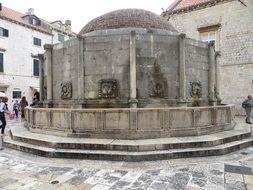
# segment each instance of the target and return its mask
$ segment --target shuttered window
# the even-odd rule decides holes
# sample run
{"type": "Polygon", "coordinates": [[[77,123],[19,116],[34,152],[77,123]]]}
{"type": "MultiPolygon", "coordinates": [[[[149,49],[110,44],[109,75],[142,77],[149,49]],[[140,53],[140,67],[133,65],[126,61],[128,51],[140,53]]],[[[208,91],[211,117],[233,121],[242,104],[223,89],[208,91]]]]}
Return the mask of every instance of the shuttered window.
{"type": "Polygon", "coordinates": [[[3,68],[4,64],[4,58],[3,53],[0,53],[0,72],[4,72],[4,66],[3,68]]]}
{"type": "Polygon", "coordinates": [[[8,37],[9,35],[9,31],[7,29],[0,27],[0,36],[8,37]]]}
{"type": "Polygon", "coordinates": [[[39,60],[38,59],[34,59],[33,62],[33,76],[39,76],[39,60]]]}
{"type": "Polygon", "coordinates": [[[41,39],[34,37],[33,40],[33,44],[39,46],[41,46],[41,39]]]}
{"type": "Polygon", "coordinates": [[[13,91],[12,94],[12,98],[15,99],[21,99],[21,96],[22,92],[20,91],[13,91]]]}
{"type": "Polygon", "coordinates": [[[58,33],[58,41],[60,42],[64,42],[64,36],[65,38],[64,34],[60,33],[58,33]]]}
{"type": "Polygon", "coordinates": [[[215,24],[217,25],[208,26],[200,28],[198,28],[199,33],[200,37],[200,40],[206,42],[213,42],[215,46],[215,50],[218,51],[219,51],[219,46],[220,42],[219,41],[220,37],[219,39],[220,33],[220,24],[215,24]]]}

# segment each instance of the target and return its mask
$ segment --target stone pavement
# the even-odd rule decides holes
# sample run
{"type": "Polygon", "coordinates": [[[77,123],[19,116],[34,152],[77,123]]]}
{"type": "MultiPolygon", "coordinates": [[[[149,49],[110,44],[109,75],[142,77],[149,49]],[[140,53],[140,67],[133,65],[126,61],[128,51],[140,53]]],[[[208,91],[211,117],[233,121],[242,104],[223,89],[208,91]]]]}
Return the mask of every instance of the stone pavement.
{"type": "MultiPolygon", "coordinates": [[[[102,161],[59,159],[46,158],[28,154],[10,149],[5,149],[0,151],[0,190],[10,190],[14,189],[21,190],[33,189],[40,190],[49,190],[53,189],[62,190],[68,189],[85,190],[123,190],[127,189],[132,190],[140,190],[144,189],[151,190],[161,190],[165,189],[172,190],[179,190],[183,189],[190,190],[198,190],[203,189],[218,190],[222,189],[231,190],[253,190],[253,146],[230,154],[229,155],[198,158],[178,159],[148,162],[122,162],[102,161]]],[[[14,121],[8,121],[8,126],[19,124],[14,121]]]]}

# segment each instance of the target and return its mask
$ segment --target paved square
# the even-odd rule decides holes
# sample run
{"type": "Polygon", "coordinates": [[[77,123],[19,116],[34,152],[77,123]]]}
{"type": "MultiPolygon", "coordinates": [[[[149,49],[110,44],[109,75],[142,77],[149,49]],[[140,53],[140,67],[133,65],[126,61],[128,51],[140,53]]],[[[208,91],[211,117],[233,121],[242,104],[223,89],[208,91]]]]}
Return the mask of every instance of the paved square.
{"type": "MultiPolygon", "coordinates": [[[[238,190],[248,190],[253,189],[253,177],[252,173],[253,163],[253,146],[240,151],[222,156],[218,156],[197,158],[162,160],[147,162],[124,162],[102,161],[71,159],[57,159],[41,157],[29,154],[6,148],[0,151],[0,190],[43,190],[48,189],[67,190],[71,189],[78,190],[154,190],[179,190],[183,189],[192,190],[221,190],[229,190],[233,189],[238,190]]],[[[20,125],[20,122],[9,121],[7,125],[20,125]]]]}

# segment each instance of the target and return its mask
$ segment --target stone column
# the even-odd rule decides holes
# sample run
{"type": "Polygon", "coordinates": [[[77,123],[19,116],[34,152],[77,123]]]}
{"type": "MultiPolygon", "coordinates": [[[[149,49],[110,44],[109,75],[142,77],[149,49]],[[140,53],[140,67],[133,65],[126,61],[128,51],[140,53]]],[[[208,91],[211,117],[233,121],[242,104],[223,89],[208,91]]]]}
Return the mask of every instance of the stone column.
{"type": "Polygon", "coordinates": [[[52,93],[53,88],[52,81],[53,83],[52,78],[52,63],[53,59],[52,55],[53,51],[53,45],[51,44],[45,44],[44,47],[45,51],[46,49],[45,56],[45,62],[47,73],[47,97],[48,105],[50,108],[50,104],[53,98],[53,91],[52,93]]]}
{"type": "Polygon", "coordinates": [[[178,103],[180,107],[187,107],[186,96],[186,81],[185,64],[185,39],[186,35],[184,34],[180,34],[179,37],[179,98],[178,103]]]}
{"type": "Polygon", "coordinates": [[[130,98],[129,103],[131,108],[136,108],[137,106],[138,100],[136,98],[137,93],[136,90],[137,86],[136,81],[136,45],[135,41],[136,39],[136,35],[135,31],[131,31],[130,38],[130,98]]]}
{"type": "Polygon", "coordinates": [[[220,105],[222,100],[221,101],[220,92],[220,80],[221,82],[220,71],[221,73],[220,68],[219,59],[221,54],[220,53],[218,50],[216,53],[215,51],[215,75],[216,73],[215,78],[216,87],[215,96],[217,100],[217,104],[220,105]]]}
{"type": "Polygon", "coordinates": [[[40,61],[39,70],[39,79],[40,83],[39,81],[40,95],[40,102],[43,102],[44,98],[43,96],[44,92],[43,94],[44,88],[43,90],[44,82],[44,54],[39,54],[38,56],[40,61]]]}
{"type": "Polygon", "coordinates": [[[135,31],[131,31],[130,38],[130,101],[129,99],[130,108],[132,108],[134,109],[130,109],[129,115],[130,119],[130,126],[131,130],[136,130],[137,128],[137,108],[136,110],[138,101],[136,97],[137,96],[136,87],[137,89],[136,76],[136,39],[136,35],[135,31]]]}
{"type": "Polygon", "coordinates": [[[78,70],[78,99],[79,99],[77,107],[81,108],[85,107],[86,102],[85,99],[85,92],[84,87],[85,83],[84,78],[85,74],[84,65],[84,43],[85,39],[81,36],[78,36],[78,40],[79,52],[78,57],[79,55],[78,70]]]}
{"type": "Polygon", "coordinates": [[[214,44],[215,43],[211,42],[208,44],[209,58],[209,104],[211,105],[215,105],[216,100],[215,99],[215,95],[214,91],[215,85],[215,53],[214,44]]]}

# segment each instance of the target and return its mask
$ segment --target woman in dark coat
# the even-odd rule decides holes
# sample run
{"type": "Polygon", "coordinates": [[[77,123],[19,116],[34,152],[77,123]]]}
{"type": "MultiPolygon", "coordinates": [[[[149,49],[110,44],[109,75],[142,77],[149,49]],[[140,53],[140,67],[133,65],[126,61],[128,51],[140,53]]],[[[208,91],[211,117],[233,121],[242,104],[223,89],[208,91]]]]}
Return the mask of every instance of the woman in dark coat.
{"type": "Polygon", "coordinates": [[[23,96],[20,102],[21,116],[22,119],[23,117],[24,119],[25,115],[24,111],[26,106],[28,106],[28,103],[25,96],[23,96]]]}

